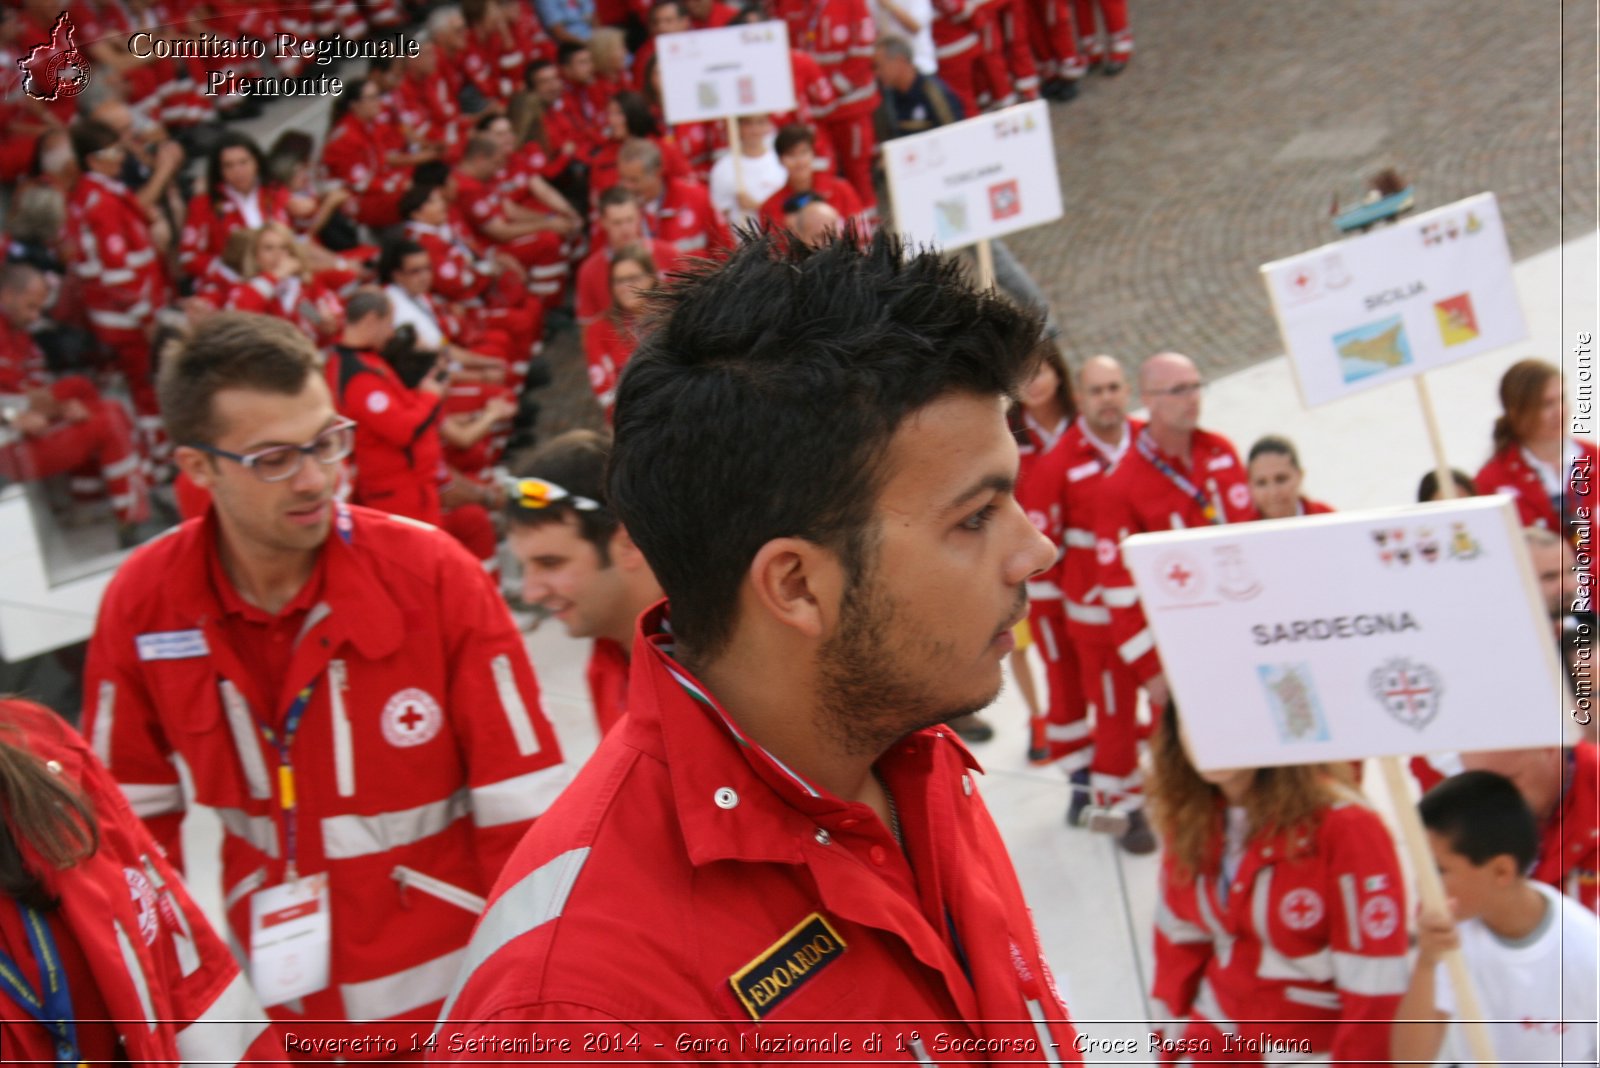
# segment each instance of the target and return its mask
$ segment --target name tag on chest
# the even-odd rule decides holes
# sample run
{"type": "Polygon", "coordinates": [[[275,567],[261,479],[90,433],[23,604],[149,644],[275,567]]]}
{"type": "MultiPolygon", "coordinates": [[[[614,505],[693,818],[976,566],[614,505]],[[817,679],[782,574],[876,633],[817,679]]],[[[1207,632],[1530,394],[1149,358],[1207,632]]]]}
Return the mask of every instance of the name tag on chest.
{"type": "Polygon", "coordinates": [[[190,630],[148,633],[135,636],[139,661],[172,660],[204,657],[209,655],[209,648],[202,630],[190,630]]]}

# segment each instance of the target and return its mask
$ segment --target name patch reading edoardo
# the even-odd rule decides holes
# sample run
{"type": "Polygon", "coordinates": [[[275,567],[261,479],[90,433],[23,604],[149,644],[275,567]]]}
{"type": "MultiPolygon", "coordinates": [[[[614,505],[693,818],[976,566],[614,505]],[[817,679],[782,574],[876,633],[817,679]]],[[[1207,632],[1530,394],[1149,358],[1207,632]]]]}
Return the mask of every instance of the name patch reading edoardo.
{"type": "Polygon", "coordinates": [[[754,1020],[763,1020],[781,1004],[844,952],[847,945],[820,913],[813,913],[792,929],[780,940],[734,974],[729,981],[736,995],[754,1020]]]}

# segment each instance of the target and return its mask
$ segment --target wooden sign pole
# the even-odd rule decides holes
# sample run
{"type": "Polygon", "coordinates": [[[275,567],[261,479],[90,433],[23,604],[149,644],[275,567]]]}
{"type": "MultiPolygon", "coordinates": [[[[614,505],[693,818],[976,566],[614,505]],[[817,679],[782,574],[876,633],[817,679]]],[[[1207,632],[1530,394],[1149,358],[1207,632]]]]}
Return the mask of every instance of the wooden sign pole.
{"type": "Polygon", "coordinates": [[[987,292],[995,287],[995,277],[993,255],[991,243],[987,238],[979,241],[976,246],[979,271],[978,275],[979,289],[987,292]]]}

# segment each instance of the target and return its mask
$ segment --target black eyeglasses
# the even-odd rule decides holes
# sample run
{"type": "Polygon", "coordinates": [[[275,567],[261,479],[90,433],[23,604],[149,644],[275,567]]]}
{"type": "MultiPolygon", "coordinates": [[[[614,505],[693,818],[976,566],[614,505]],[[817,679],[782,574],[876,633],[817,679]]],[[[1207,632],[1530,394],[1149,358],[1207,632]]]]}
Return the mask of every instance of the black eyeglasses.
{"type": "Polygon", "coordinates": [[[204,443],[188,443],[188,447],[236,462],[248,469],[260,480],[269,483],[290,479],[301,470],[305,457],[310,456],[323,465],[333,465],[347,458],[353,450],[355,422],[342,420],[320,433],[306,444],[273,446],[247,454],[239,454],[204,443]]]}

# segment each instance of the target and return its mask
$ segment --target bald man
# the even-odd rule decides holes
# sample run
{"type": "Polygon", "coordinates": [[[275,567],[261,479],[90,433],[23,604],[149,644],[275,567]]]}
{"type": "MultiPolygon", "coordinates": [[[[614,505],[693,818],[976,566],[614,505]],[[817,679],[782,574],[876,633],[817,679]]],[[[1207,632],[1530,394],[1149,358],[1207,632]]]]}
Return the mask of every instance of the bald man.
{"type": "MultiPolygon", "coordinates": [[[[1166,680],[1131,577],[1121,560],[1120,543],[1130,534],[1258,519],[1250,494],[1246,472],[1233,445],[1222,436],[1199,428],[1202,380],[1193,362],[1184,355],[1167,351],[1148,358],[1139,370],[1139,390],[1150,419],[1106,480],[1096,520],[1096,547],[1105,604],[1110,610],[1110,630],[1119,655],[1143,685],[1154,708],[1164,708],[1171,701],[1166,680]]],[[[1194,579],[1178,566],[1165,578],[1178,589],[1194,579]]]]}
{"type": "Polygon", "coordinates": [[[1107,475],[1129,451],[1143,424],[1128,417],[1132,393],[1121,365],[1109,355],[1095,355],[1086,360],[1078,372],[1076,394],[1081,411],[1058,445],[1063,513],[1066,525],[1061,576],[1067,621],[1067,637],[1077,655],[1082,692],[1093,713],[1092,742],[1085,767],[1073,773],[1074,790],[1066,821],[1117,835],[1119,846],[1132,854],[1153,852],[1157,844],[1142,813],[1141,778],[1138,772],[1136,706],[1138,682],[1130,667],[1119,658],[1111,634],[1111,614],[1104,600],[1095,543],[1099,503],[1107,475]]]}
{"type": "Polygon", "coordinates": [[[803,243],[814,248],[825,244],[843,227],[843,219],[838,210],[824,200],[816,199],[805,204],[795,216],[793,230],[803,243]]]}

